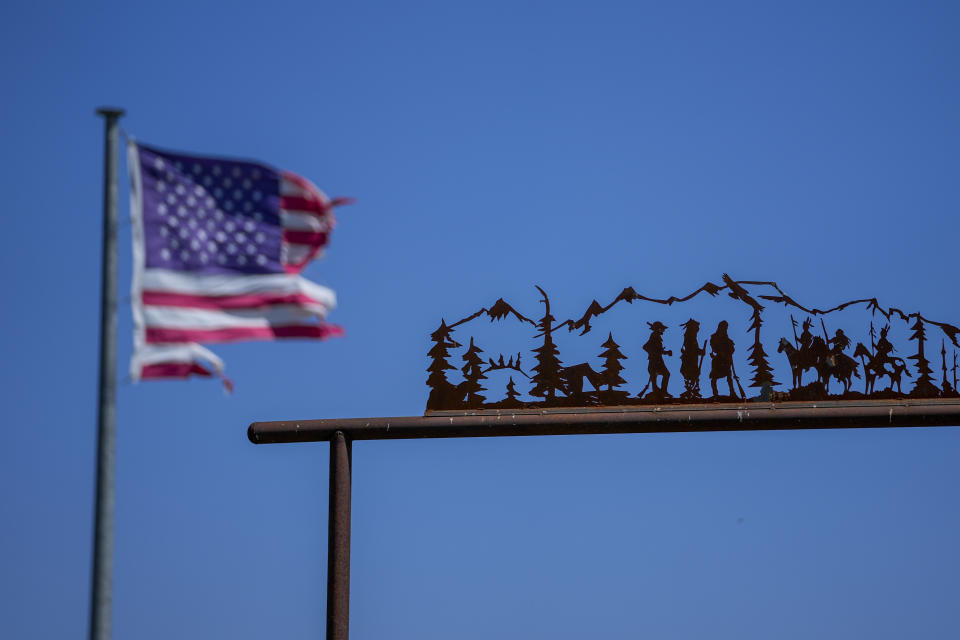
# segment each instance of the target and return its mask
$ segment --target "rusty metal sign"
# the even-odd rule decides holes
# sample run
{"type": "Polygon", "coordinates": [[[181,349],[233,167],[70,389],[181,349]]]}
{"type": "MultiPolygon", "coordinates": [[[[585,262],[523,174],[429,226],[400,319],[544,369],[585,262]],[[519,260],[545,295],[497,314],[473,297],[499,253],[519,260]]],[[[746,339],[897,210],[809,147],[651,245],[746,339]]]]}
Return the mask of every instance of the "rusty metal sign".
{"type": "Polygon", "coordinates": [[[627,287],[605,305],[594,299],[580,315],[558,322],[549,296],[539,286],[541,313],[526,315],[502,299],[448,325],[444,320],[430,335],[427,416],[293,420],[251,423],[247,435],[254,444],[330,441],[327,601],[327,637],[346,640],[349,624],[350,524],[352,441],[361,440],[791,429],[924,427],[960,425],[960,396],[957,392],[957,326],[881,304],[874,298],[859,298],[825,309],[804,307],[773,282],[736,280],[724,274],[720,284],[709,282],[684,297],[652,298],[627,287]],[[696,299],[710,302],[693,312],[685,303],[696,299]],[[524,345],[519,349],[509,340],[519,337],[524,345]],[[500,334],[509,324],[515,330],[500,334]]]}
{"type": "Polygon", "coordinates": [[[960,398],[957,389],[958,327],[894,307],[882,307],[876,298],[859,298],[825,309],[804,307],[772,281],[735,280],[724,273],[719,284],[710,281],[683,297],[653,298],[627,287],[605,305],[594,299],[581,315],[558,322],[552,313],[550,296],[539,286],[541,312],[527,316],[502,299],[448,325],[444,320],[430,335],[427,412],[444,411],[721,403],[924,398],[960,398]],[[481,344],[473,330],[482,318],[494,323],[521,323],[533,344],[524,350],[504,351],[494,340],[481,344]],[[633,307],[633,317],[625,324],[594,331],[613,311],[633,307]],[[697,318],[683,304],[695,300],[726,301],[722,309],[698,308],[711,319],[697,318]],[[559,343],[578,341],[577,358],[567,358],[559,343]],[[596,355],[578,363],[585,341],[596,355]],[[663,321],[668,309],[673,317],[682,309],[682,320],[663,321]],[[738,373],[737,360],[745,355],[746,370],[738,373]],[[491,382],[491,372],[500,372],[498,386],[491,382]]]}

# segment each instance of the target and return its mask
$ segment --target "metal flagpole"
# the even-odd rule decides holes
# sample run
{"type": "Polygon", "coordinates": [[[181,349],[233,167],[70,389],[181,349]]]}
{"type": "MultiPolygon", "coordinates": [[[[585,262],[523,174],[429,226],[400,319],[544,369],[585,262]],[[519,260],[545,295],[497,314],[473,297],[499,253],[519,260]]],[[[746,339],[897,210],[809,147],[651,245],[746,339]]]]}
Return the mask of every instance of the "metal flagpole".
{"type": "Polygon", "coordinates": [[[104,117],[105,126],[101,295],[97,471],[90,627],[90,640],[109,640],[111,631],[112,570],[114,503],[114,464],[116,421],[116,339],[117,317],[117,237],[118,215],[117,210],[118,120],[126,113],[121,109],[103,107],[97,110],[97,114],[104,117]]]}

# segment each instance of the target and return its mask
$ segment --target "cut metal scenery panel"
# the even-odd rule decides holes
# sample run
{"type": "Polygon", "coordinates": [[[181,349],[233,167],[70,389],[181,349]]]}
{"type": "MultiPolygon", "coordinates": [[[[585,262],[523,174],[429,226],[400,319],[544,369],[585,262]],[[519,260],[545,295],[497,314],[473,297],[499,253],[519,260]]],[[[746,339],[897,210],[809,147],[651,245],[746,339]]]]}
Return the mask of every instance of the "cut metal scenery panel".
{"type": "Polygon", "coordinates": [[[763,402],[919,398],[957,398],[958,327],[917,313],[880,305],[876,298],[859,298],[825,309],[805,307],[785,293],[774,281],[736,280],[724,273],[720,284],[709,282],[683,297],[652,298],[627,287],[605,306],[594,300],[579,317],[558,322],[552,313],[550,296],[538,286],[542,308],[535,320],[501,299],[449,325],[443,320],[430,337],[427,411],[682,404],[758,401],[763,402]],[[746,316],[736,314],[702,325],[691,309],[684,322],[665,323],[659,316],[665,307],[678,308],[695,299],[722,300],[722,294],[743,306],[746,316]],[[471,327],[485,317],[492,323],[520,322],[534,344],[525,351],[503,353],[494,341],[481,345],[471,327]],[[639,320],[599,334],[591,332],[608,311],[638,302],[650,304],[638,305],[639,320]],[[567,335],[589,342],[596,356],[583,362],[566,358],[557,340],[567,335]],[[498,387],[490,383],[487,373],[503,370],[510,376],[498,387]],[[747,369],[742,380],[737,369],[737,350],[745,350],[747,369]],[[789,327],[785,333],[769,326],[769,319],[779,314],[780,327],[789,327]],[[903,334],[899,352],[892,329],[903,334]],[[627,375],[637,383],[632,390],[627,375]]]}

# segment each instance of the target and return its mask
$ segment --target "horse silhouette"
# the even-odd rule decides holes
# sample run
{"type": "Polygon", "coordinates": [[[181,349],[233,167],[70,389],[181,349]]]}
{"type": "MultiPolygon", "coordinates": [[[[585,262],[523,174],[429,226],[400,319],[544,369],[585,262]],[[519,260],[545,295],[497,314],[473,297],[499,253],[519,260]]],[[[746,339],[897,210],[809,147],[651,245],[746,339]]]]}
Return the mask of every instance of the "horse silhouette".
{"type": "Polygon", "coordinates": [[[854,358],[842,353],[836,354],[830,350],[823,338],[815,336],[811,345],[811,351],[816,359],[816,366],[820,380],[829,396],[829,381],[831,376],[836,378],[843,386],[843,393],[847,393],[852,385],[852,377],[860,378],[858,371],[859,365],[854,358]]]}
{"type": "Polygon", "coordinates": [[[863,363],[865,382],[865,391],[868,395],[874,391],[876,379],[886,376],[890,378],[890,385],[888,390],[892,391],[895,383],[899,393],[902,393],[901,380],[907,366],[902,358],[885,358],[879,355],[871,353],[869,349],[862,343],[858,343],[854,353],[854,357],[860,357],[863,363]],[[888,361],[891,365],[892,371],[887,369],[885,365],[888,361]]]}
{"type": "Polygon", "coordinates": [[[793,380],[793,388],[796,389],[802,387],[802,376],[805,371],[812,368],[816,368],[817,360],[815,354],[809,349],[798,349],[784,337],[779,341],[778,352],[785,352],[790,364],[793,380]]]}

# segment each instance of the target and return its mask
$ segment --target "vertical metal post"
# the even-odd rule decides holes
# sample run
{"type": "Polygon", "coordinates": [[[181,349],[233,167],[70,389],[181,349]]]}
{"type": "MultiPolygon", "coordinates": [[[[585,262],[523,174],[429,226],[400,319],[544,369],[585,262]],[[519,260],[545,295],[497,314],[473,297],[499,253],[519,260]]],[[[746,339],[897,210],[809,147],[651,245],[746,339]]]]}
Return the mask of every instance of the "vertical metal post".
{"type": "Polygon", "coordinates": [[[347,640],[349,633],[350,548],[351,522],[351,482],[352,444],[342,431],[336,431],[330,442],[328,525],[327,604],[326,631],[326,640],[347,640]]]}
{"type": "Polygon", "coordinates": [[[96,112],[105,119],[101,296],[98,423],[97,470],[90,626],[90,640],[109,640],[111,632],[112,573],[114,503],[114,468],[116,417],[116,338],[117,316],[117,237],[118,215],[117,210],[118,120],[124,113],[122,109],[100,108],[96,112]]]}

